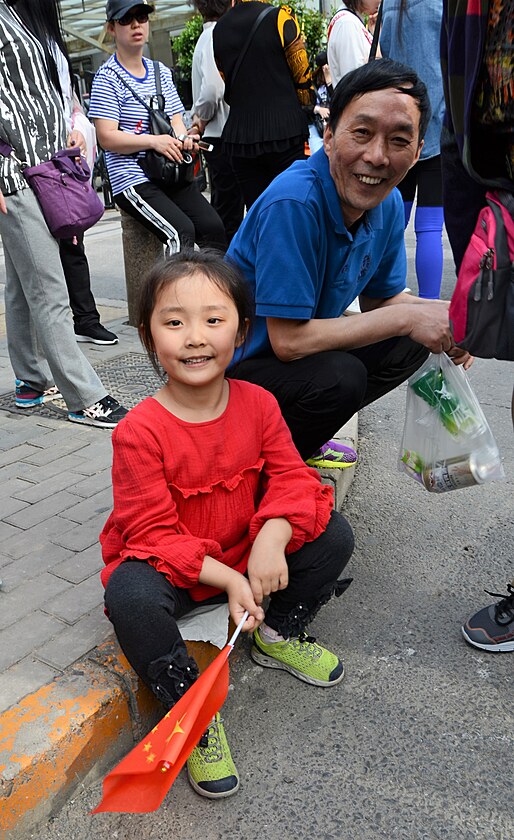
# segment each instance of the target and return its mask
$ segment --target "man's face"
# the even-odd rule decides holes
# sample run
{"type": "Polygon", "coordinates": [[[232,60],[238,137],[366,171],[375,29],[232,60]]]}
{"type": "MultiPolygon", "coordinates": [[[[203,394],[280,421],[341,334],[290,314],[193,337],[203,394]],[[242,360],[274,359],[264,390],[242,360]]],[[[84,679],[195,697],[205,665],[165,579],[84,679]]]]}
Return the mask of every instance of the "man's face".
{"type": "Polygon", "coordinates": [[[334,132],[327,126],[324,137],[324,148],[329,159],[330,171],[340,199],[345,224],[347,228],[354,224],[365,212],[381,203],[417,161],[423,144],[418,142],[420,113],[417,102],[411,97],[393,88],[369,92],[351,101],[342,112],[334,132]]]}

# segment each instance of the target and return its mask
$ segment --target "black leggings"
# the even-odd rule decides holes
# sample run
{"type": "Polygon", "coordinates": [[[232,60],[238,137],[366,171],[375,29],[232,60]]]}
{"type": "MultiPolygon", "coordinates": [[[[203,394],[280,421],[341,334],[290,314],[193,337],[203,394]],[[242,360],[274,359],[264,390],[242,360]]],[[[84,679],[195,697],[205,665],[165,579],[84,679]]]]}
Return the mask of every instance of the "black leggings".
{"type": "Polygon", "coordinates": [[[417,207],[442,207],[442,195],[441,157],[438,155],[431,158],[419,160],[407,173],[398,186],[404,201],[413,202],[417,192],[417,207]]]}
{"type": "MultiPolygon", "coordinates": [[[[121,647],[131,665],[139,676],[165,705],[171,706],[190,685],[197,673],[194,661],[189,658],[176,621],[199,605],[225,602],[227,598],[225,593],[199,603],[193,601],[186,590],[174,587],[164,575],[144,561],[126,560],[111,575],[105,591],[105,605],[121,647]]],[[[266,623],[285,636],[298,636],[318,610],[333,594],[340,595],[348,583],[336,584],[353,551],[354,541],[351,527],[342,515],[333,511],[325,532],[313,542],[305,543],[301,549],[287,556],[289,571],[289,583],[286,589],[273,593],[266,614],[266,623]]]]}
{"type": "Polygon", "coordinates": [[[169,249],[172,254],[187,246],[192,248],[195,243],[200,246],[216,248],[224,252],[227,246],[224,226],[219,216],[194,183],[174,190],[168,191],[150,182],[146,182],[124,190],[115,196],[116,204],[158,237],[169,249]]]}
{"type": "Polygon", "coordinates": [[[337,350],[323,352],[289,362],[281,362],[273,355],[243,360],[230,369],[229,375],[234,378],[250,381],[270,391],[276,398],[302,458],[307,459],[325,443],[361,408],[373,402],[396,387],[418,369],[428,356],[428,350],[406,337],[390,339],[347,352],[337,350]]]}

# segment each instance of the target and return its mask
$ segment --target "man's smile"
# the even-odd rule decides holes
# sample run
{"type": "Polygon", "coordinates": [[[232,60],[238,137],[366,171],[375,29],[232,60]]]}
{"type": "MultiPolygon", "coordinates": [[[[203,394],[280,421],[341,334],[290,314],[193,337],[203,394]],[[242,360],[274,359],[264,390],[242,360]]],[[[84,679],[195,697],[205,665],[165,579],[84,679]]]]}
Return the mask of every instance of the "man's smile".
{"type": "Polygon", "coordinates": [[[376,177],[365,175],[357,174],[356,176],[358,180],[362,183],[369,185],[377,185],[381,183],[385,180],[384,178],[376,177]]]}

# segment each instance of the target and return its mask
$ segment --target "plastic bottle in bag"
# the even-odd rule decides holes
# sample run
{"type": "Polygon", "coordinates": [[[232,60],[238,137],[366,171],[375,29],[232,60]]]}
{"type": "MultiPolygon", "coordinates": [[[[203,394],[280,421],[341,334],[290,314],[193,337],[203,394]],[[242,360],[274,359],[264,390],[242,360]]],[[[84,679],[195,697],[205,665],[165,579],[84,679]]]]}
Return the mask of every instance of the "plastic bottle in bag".
{"type": "Polygon", "coordinates": [[[409,383],[414,392],[432,407],[436,409],[445,428],[455,437],[462,435],[471,435],[480,431],[482,424],[470,406],[461,399],[459,395],[449,389],[442,370],[434,368],[429,370],[418,379],[409,383]]]}

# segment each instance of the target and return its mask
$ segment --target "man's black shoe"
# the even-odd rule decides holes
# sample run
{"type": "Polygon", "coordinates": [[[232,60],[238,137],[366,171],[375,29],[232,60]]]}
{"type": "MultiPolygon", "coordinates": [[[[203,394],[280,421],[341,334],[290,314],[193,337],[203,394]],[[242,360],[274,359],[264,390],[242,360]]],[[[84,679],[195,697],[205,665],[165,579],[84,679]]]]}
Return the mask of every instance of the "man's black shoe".
{"type": "Polygon", "coordinates": [[[88,342],[100,345],[113,345],[118,343],[118,338],[114,333],[109,331],[99,323],[83,329],[75,327],[76,340],[79,342],[88,342]]]}

